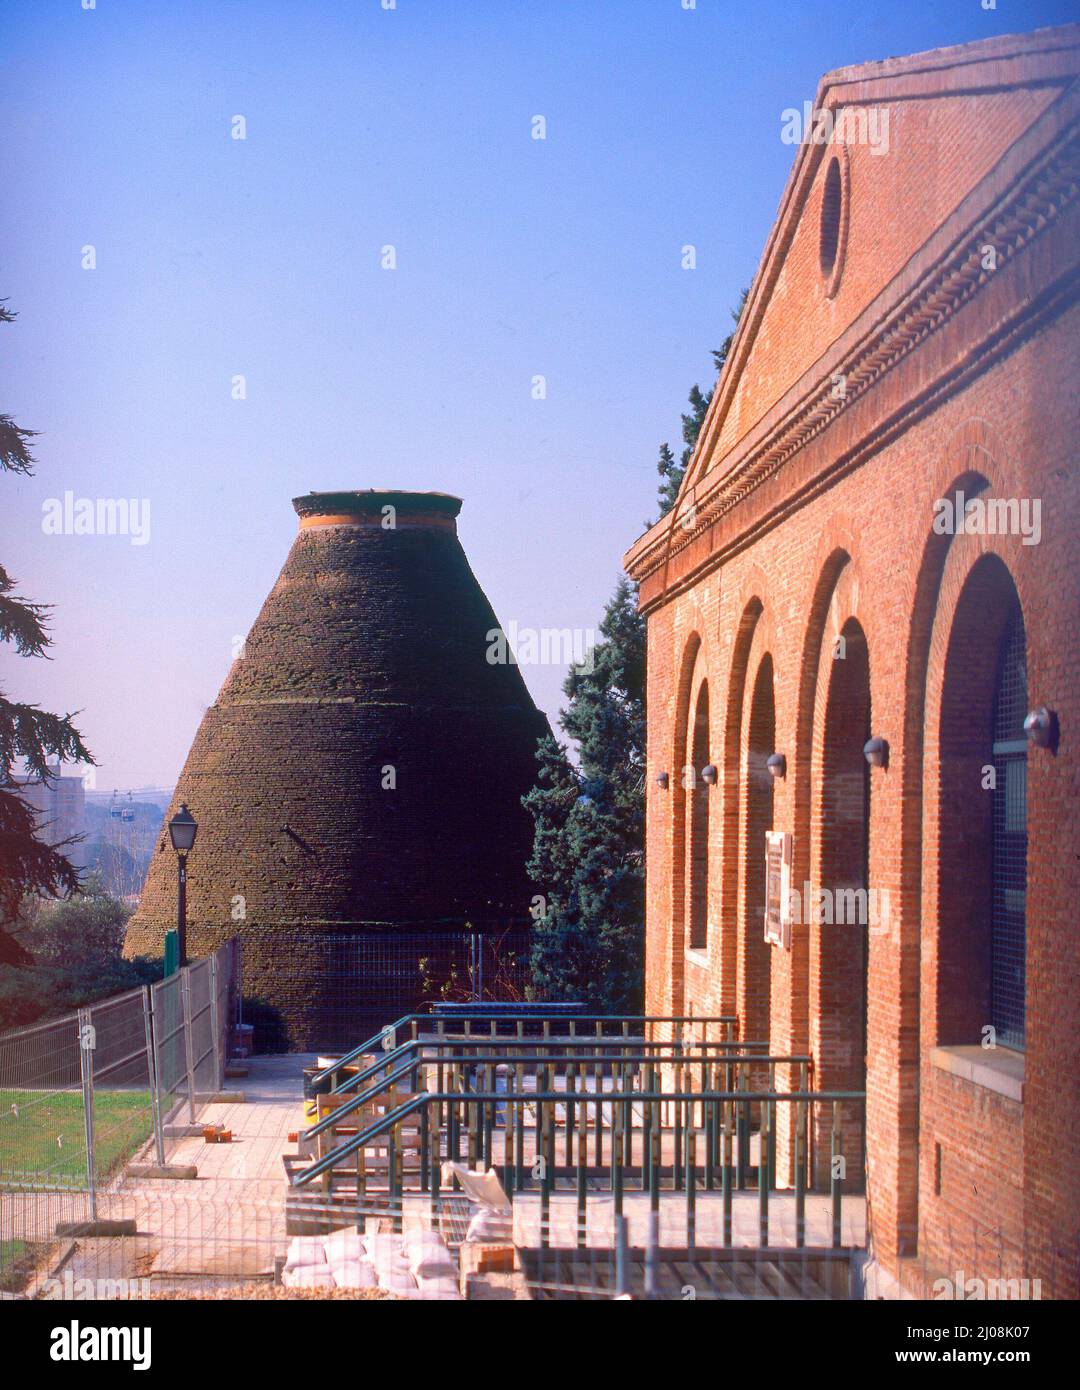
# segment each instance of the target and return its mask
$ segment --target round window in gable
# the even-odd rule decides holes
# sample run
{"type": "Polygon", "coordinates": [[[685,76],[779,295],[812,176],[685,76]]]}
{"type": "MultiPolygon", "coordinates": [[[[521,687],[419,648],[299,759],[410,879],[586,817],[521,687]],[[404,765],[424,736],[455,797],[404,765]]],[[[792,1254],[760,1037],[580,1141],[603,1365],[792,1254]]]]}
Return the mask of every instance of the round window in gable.
{"type": "Polygon", "coordinates": [[[829,158],[825,173],[820,216],[820,268],[826,282],[826,295],[831,298],[837,291],[843,264],[846,237],[847,207],[847,168],[841,154],[834,154],[829,158]]]}

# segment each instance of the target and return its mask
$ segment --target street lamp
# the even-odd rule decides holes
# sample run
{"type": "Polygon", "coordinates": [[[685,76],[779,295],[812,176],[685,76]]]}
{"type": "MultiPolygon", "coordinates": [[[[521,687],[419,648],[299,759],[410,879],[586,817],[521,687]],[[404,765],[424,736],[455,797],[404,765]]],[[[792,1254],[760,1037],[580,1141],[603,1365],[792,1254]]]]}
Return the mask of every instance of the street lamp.
{"type": "Polygon", "coordinates": [[[181,969],[187,964],[186,941],[186,856],[195,843],[198,825],[185,802],[169,823],[169,832],[172,845],[178,856],[178,964],[181,969]]]}

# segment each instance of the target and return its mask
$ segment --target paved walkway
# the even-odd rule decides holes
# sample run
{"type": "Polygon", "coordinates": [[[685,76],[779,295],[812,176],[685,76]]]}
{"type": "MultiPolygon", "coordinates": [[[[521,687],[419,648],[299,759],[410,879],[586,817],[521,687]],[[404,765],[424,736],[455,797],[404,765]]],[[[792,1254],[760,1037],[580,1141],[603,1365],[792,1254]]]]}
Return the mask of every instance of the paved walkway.
{"type": "MultiPolygon", "coordinates": [[[[154,1290],[170,1287],[206,1290],[218,1279],[225,1281],[273,1273],[275,1257],[285,1252],[285,1185],[281,1154],[291,1148],[287,1134],[302,1127],[302,1070],[314,1057],[313,1053],[251,1058],[247,1077],[229,1080],[228,1087],[243,1095],[244,1101],[206,1105],[199,1115],[198,1124],[220,1124],[233,1132],[230,1144],[208,1144],[201,1135],[171,1140],[166,1152],[170,1165],[193,1165],[199,1174],[194,1180],[125,1178],[97,1197],[100,1220],[135,1220],[138,1235],[124,1238],[79,1238],[62,1266],[70,1280],[135,1282],[152,1278],[154,1290]]],[[[139,1160],[154,1162],[152,1146],[139,1160]]]]}
{"type": "MultiPolygon", "coordinates": [[[[296,1150],[287,1135],[303,1128],[302,1069],[315,1060],[312,1054],[252,1058],[247,1076],[227,1083],[244,1094],[244,1102],[204,1106],[199,1124],[221,1124],[233,1132],[230,1144],[207,1144],[201,1135],[171,1141],[169,1163],[196,1166],[199,1175],[193,1180],[124,1178],[98,1198],[98,1218],[135,1220],[138,1236],[122,1238],[79,1238],[63,1262],[63,1277],[71,1281],[128,1281],[140,1297],[152,1288],[207,1292],[217,1286],[272,1274],[276,1258],[286,1252],[284,1153],[296,1150]]],[[[697,1239],[699,1248],[722,1244],[722,1206],[719,1194],[698,1190],[697,1239]]],[[[733,1195],[733,1244],[746,1247],[758,1245],[758,1209],[756,1192],[733,1195]]],[[[775,1248],[795,1246],[794,1199],[791,1193],[776,1193],[770,1200],[770,1242],[775,1248]]],[[[590,1194],[586,1244],[610,1248],[613,1238],[613,1204],[610,1195],[590,1194]]],[[[682,1246],[686,1237],[685,1197],[665,1192],[661,1201],[660,1238],[663,1245],[682,1246]]],[[[831,1211],[827,1195],[809,1194],[806,1201],[807,1244],[820,1247],[831,1244],[831,1211]]],[[[525,1246],[539,1245],[540,1205],[536,1193],[523,1193],[515,1200],[515,1236],[525,1246]]],[[[551,1228],[556,1245],[575,1245],[576,1207],[573,1195],[561,1191],[551,1202],[551,1228]]],[[[649,1194],[629,1190],[624,1194],[632,1246],[645,1245],[649,1222],[649,1194]]],[[[865,1203],[861,1197],[848,1197],[843,1207],[843,1244],[861,1247],[865,1237],[865,1203]]],[[[404,1203],[405,1225],[425,1224],[429,1218],[427,1198],[409,1196],[404,1203]]],[[[35,1225],[52,1230],[53,1209],[34,1211],[35,1225]]],[[[24,1219],[42,1198],[27,1197],[24,1219]]],[[[63,1219],[79,1219],[76,1210],[64,1210],[63,1219]]],[[[80,1199],[73,1194],[64,1207],[78,1206],[80,1199]]],[[[118,1296],[98,1289],[96,1296],[118,1296]]]]}

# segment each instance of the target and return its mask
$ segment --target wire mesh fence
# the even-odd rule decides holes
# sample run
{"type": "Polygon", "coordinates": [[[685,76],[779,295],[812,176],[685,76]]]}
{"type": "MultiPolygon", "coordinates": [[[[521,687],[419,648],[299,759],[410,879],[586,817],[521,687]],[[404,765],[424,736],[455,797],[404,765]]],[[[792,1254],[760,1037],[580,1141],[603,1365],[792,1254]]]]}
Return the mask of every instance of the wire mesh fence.
{"type": "Polygon", "coordinates": [[[614,1219],[606,1202],[595,1203],[583,1240],[572,1208],[558,1205],[542,1216],[537,1202],[518,1194],[508,1215],[482,1212],[483,1232],[475,1231],[480,1208],[461,1194],[447,1191],[435,1206],[409,1199],[396,1212],[377,1198],[348,1206],[329,1201],[308,1206],[301,1221],[287,1211],[284,1194],[238,1182],[204,1195],[144,1190],[112,1192],[101,1200],[98,1222],[80,1228],[56,1194],[47,1194],[50,1219],[36,1222],[49,1236],[28,1244],[20,1261],[8,1271],[7,1292],[24,1297],[61,1300],[187,1298],[388,1298],[426,1301],[592,1299],[848,1298],[853,1292],[850,1251],[687,1247],[676,1213],[641,1210],[614,1219]]]}
{"type": "MultiPolygon", "coordinates": [[[[530,981],[531,927],[516,926],[495,930],[408,930],[307,934],[304,981],[310,1000],[310,1044],[324,1051],[348,1048],[389,1021],[419,1009],[428,1001],[523,1000],[530,981]]],[[[283,1052],[296,1045],[288,1031],[265,1001],[250,997],[245,1000],[245,1016],[254,1026],[257,1052],[283,1052]]],[[[280,974],[286,979],[292,967],[287,959],[280,962],[280,974]]]]}
{"type": "MultiPolygon", "coordinates": [[[[76,1193],[37,1193],[35,1216],[14,1228],[23,1250],[4,1270],[0,1291],[10,1296],[52,1300],[151,1299],[385,1298],[429,1301],[584,1300],[842,1300],[862,1298],[865,1252],[814,1245],[803,1249],[778,1240],[769,1247],[701,1240],[688,1244],[679,1203],[664,1201],[655,1212],[642,1202],[615,1216],[609,1199],[591,1197],[583,1229],[572,1198],[558,1196],[544,1215],[537,1198],[519,1192],[502,1218],[448,1188],[434,1205],[409,1197],[395,1210],[377,1196],[345,1205],[329,1199],[309,1204],[301,1216],[289,1210],[282,1185],[236,1182],[202,1193],[142,1189],[111,1191],[100,1198],[98,1220],[89,1224],[76,1193]]],[[[911,1267],[908,1293],[933,1300],[1039,1301],[1060,1296],[1059,1281],[1066,1271],[1040,1270],[1037,1278],[1018,1277],[1023,1252],[1004,1249],[986,1233],[978,1260],[957,1255],[952,1264],[917,1259],[911,1267]]],[[[960,1245],[969,1245],[973,1229],[954,1232],[960,1245]]]]}
{"type": "Polygon", "coordinates": [[[0,1035],[0,1290],[12,1280],[12,1272],[52,1242],[57,1227],[99,1219],[102,1202],[134,1158],[164,1164],[171,1146],[223,1084],[229,1033],[238,996],[236,943],[228,943],[214,954],[155,986],[134,990],[36,1026],[0,1035]]]}

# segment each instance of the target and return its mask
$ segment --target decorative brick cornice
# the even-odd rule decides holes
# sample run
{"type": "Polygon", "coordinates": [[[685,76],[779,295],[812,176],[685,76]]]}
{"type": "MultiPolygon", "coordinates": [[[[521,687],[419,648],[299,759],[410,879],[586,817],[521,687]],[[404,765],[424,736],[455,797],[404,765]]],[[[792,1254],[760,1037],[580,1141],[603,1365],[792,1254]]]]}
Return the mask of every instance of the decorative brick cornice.
{"type": "MultiPolygon", "coordinates": [[[[1080,100],[1075,89],[1057,103],[1017,144],[1043,146],[1024,160],[1022,173],[1005,182],[998,167],[966,198],[952,218],[929,239],[922,253],[898,276],[772,410],[740,440],[726,460],[683,490],[675,509],[635,544],[626,558],[627,571],[640,583],[656,575],[839,418],[854,408],[906,358],[950,322],[959,311],[1037,240],[1080,195],[1080,100]],[[843,372],[845,387],[842,397],[835,392],[835,373],[843,372]],[[984,268],[992,248],[996,269],[984,268]],[[1050,141],[1045,130],[1040,138],[1037,127],[1050,126],[1050,141]]],[[[1010,349],[1025,331],[1022,322],[1003,335],[998,324],[984,329],[985,339],[999,335],[999,351],[1010,349]]],[[[1017,314],[1031,332],[1041,320],[1032,303],[1017,305],[1017,314]]],[[[652,593],[643,606],[649,608],[669,596],[668,583],[654,580],[652,593]]],[[[1062,265],[1060,279],[1070,268],[1062,265]]]]}

